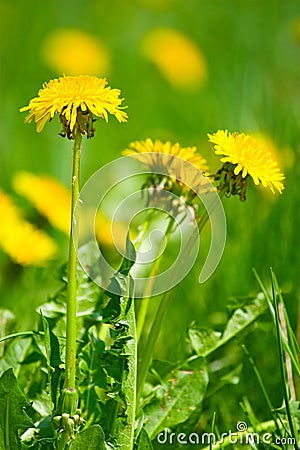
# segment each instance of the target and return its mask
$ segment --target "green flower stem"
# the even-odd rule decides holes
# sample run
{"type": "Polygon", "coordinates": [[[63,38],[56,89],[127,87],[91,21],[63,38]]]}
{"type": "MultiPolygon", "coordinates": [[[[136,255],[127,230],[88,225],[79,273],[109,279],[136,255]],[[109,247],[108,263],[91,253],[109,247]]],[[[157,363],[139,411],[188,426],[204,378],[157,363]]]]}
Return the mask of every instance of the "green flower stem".
{"type": "MultiPolygon", "coordinates": [[[[154,279],[158,271],[161,260],[163,256],[163,248],[160,248],[159,252],[160,256],[156,259],[152,267],[148,282],[145,288],[145,295],[141,301],[137,323],[137,335],[139,347],[139,355],[143,354],[144,346],[147,345],[146,332],[144,325],[145,323],[148,310],[153,287],[154,279]]],[[[170,216],[170,218],[165,234],[166,239],[168,239],[171,233],[174,222],[174,218],[170,216]]]]}
{"type": "Polygon", "coordinates": [[[138,368],[137,398],[137,406],[139,405],[139,401],[142,395],[143,391],[144,384],[148,371],[152,358],[153,353],[157,339],[159,335],[162,323],[170,301],[171,297],[172,291],[168,291],[167,293],[162,296],[161,300],[154,319],[152,325],[146,345],[144,346],[143,355],[138,368]]]}
{"type": "Polygon", "coordinates": [[[79,185],[80,163],[80,157],[82,141],[82,137],[80,132],[78,129],[75,136],[73,151],[72,191],[71,216],[71,227],[69,245],[68,283],[67,294],[66,332],[66,369],[65,388],[70,388],[75,389],[76,369],[76,304],[77,300],[76,296],[77,290],[77,279],[76,275],[77,269],[77,255],[76,250],[78,238],[75,231],[78,224],[78,215],[75,210],[76,204],[79,198],[79,185]]]}
{"type": "MultiPolygon", "coordinates": [[[[156,341],[158,337],[161,325],[169,302],[169,298],[165,301],[163,301],[164,295],[159,306],[150,331],[148,340],[145,339],[145,335],[141,335],[139,350],[139,354],[143,353],[138,371],[137,396],[137,406],[141,396],[145,379],[148,371],[156,341]],[[140,344],[144,344],[142,349],[140,344]]],[[[150,278],[150,282],[146,289],[146,297],[142,299],[141,310],[143,313],[143,326],[145,320],[151,295],[151,291],[153,284],[153,278],[156,274],[159,268],[163,253],[161,253],[161,256],[156,259],[152,268],[150,278]]],[[[174,218],[170,217],[169,223],[165,235],[166,239],[168,239],[171,233],[174,222],[174,218]]],[[[137,327],[142,328],[138,321],[137,327]]]]}
{"type": "MultiPolygon", "coordinates": [[[[144,330],[144,326],[147,314],[153,286],[154,278],[157,274],[162,257],[163,253],[161,250],[157,253],[162,255],[156,259],[152,267],[148,282],[145,288],[145,295],[141,301],[137,321],[137,336],[138,342],[140,342],[141,336],[144,330]]],[[[171,217],[165,235],[167,240],[171,232],[174,221],[171,217]]]]}
{"type": "MultiPolygon", "coordinates": [[[[167,311],[170,300],[172,296],[172,289],[162,295],[158,308],[151,327],[148,339],[145,346],[143,346],[143,356],[138,367],[137,401],[137,405],[139,405],[139,401],[141,397],[143,392],[143,388],[146,378],[151,362],[155,346],[159,335],[163,320],[167,311]]],[[[198,223],[198,232],[200,233],[203,228],[208,220],[209,216],[206,210],[198,223]]],[[[191,237],[185,250],[185,254],[188,254],[194,244],[194,240],[192,239],[194,232],[191,237]]]]}
{"type": "MultiPolygon", "coordinates": [[[[140,304],[138,309],[137,312],[136,329],[137,341],[139,341],[141,334],[143,330],[145,320],[147,312],[149,300],[145,298],[140,304]]],[[[152,216],[148,215],[139,234],[134,243],[134,244],[136,251],[139,249],[145,238],[149,229],[151,220],[151,217],[152,216]]]]}

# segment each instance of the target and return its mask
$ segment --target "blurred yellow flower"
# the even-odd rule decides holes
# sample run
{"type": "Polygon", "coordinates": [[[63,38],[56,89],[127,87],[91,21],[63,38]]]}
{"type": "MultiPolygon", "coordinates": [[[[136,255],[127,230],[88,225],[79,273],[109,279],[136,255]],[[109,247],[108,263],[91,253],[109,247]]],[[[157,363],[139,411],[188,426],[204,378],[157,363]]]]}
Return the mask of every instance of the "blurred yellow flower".
{"type": "Polygon", "coordinates": [[[119,98],[120,93],[120,89],[111,89],[107,84],[106,79],[101,79],[93,76],[83,75],[78,76],[66,76],[51,80],[43,85],[43,88],[39,90],[38,96],[30,100],[29,105],[20,109],[21,112],[26,111],[30,111],[25,120],[26,124],[30,122],[34,119],[36,123],[38,133],[44,128],[45,124],[53,118],[55,114],[59,113],[64,130],[69,139],[74,139],[75,124],[83,134],[87,133],[87,137],[92,137],[94,133],[93,124],[93,116],[103,117],[108,122],[108,113],[114,115],[120,123],[127,121],[127,114],[122,109],[121,104],[123,100],[119,98]]]}
{"type": "Polygon", "coordinates": [[[49,223],[54,227],[59,229],[68,235],[70,231],[71,197],[71,193],[67,187],[52,177],[44,175],[37,175],[26,172],[18,172],[13,179],[13,187],[17,193],[27,198],[35,207],[40,214],[48,219],[49,223]]]}
{"type": "Polygon", "coordinates": [[[288,147],[281,147],[279,148],[271,137],[265,133],[260,132],[250,133],[260,144],[264,148],[269,152],[274,160],[278,162],[281,167],[291,167],[293,164],[295,159],[295,155],[292,149],[288,147]]]}
{"type": "Polygon", "coordinates": [[[126,236],[128,231],[125,226],[122,222],[116,222],[112,223],[104,214],[99,212],[96,217],[95,224],[95,234],[100,247],[107,247],[111,248],[113,247],[121,253],[125,252],[126,242],[126,236]]]}
{"type": "Polygon", "coordinates": [[[20,210],[15,205],[9,196],[0,189],[0,214],[1,218],[0,225],[0,246],[10,257],[13,261],[21,265],[27,266],[31,265],[36,266],[44,266],[54,255],[56,251],[56,245],[52,239],[45,233],[28,222],[23,218],[20,210]]]}
{"type": "Polygon", "coordinates": [[[296,40],[298,45],[300,44],[300,18],[298,18],[294,20],[292,26],[294,34],[296,40]]]}
{"type": "Polygon", "coordinates": [[[63,28],[54,30],[51,34],[47,36],[42,46],[42,57],[48,66],[57,73],[65,73],[71,75],[79,75],[83,73],[91,75],[108,74],[110,67],[110,61],[109,54],[103,43],[94,37],[79,29],[74,29],[63,28]]]}
{"type": "Polygon", "coordinates": [[[196,88],[203,85],[207,79],[208,73],[206,60],[201,51],[191,39],[175,29],[163,28],[159,28],[151,31],[144,36],[141,44],[142,54],[155,64],[169,83],[178,88],[196,88]]]}
{"type": "Polygon", "coordinates": [[[213,142],[216,155],[222,155],[221,162],[226,163],[231,163],[233,166],[233,172],[235,176],[240,175],[243,180],[249,175],[257,186],[260,182],[265,187],[269,187],[274,194],[274,188],[276,188],[280,194],[284,188],[282,181],[284,180],[284,175],[281,173],[277,163],[271,155],[269,150],[263,147],[259,141],[243,133],[235,132],[231,133],[226,130],[219,130],[213,134],[208,134],[209,142],[213,142]]]}

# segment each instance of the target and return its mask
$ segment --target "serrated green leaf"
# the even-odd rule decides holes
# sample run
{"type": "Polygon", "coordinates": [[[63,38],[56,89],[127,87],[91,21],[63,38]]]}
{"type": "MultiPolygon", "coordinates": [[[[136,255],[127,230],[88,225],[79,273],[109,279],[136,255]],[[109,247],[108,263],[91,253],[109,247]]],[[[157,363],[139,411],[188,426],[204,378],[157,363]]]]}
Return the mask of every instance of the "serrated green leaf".
{"type": "Polygon", "coordinates": [[[136,450],[153,450],[153,447],[151,441],[145,428],[142,428],[137,441],[137,445],[136,450]]]}
{"type": "MultiPolygon", "coordinates": [[[[77,316],[85,316],[93,313],[98,304],[101,293],[101,288],[93,280],[79,263],[77,269],[77,316]]],[[[62,286],[48,302],[39,307],[39,312],[41,311],[44,316],[53,319],[57,320],[61,318],[65,315],[66,311],[67,285],[67,266],[63,265],[58,273],[59,279],[63,282],[62,286]]],[[[95,268],[99,267],[96,263],[90,267],[90,259],[86,260],[86,255],[90,255],[89,252],[90,246],[85,251],[81,261],[84,264],[89,267],[90,272],[91,267],[95,268]]],[[[96,276],[94,279],[99,280],[96,276]]],[[[81,252],[82,248],[78,250],[81,252]]]]}
{"type": "Polygon", "coordinates": [[[103,313],[103,317],[106,322],[119,320],[124,316],[130,307],[130,300],[133,296],[133,291],[134,285],[133,280],[129,274],[131,268],[134,264],[136,259],[136,251],[129,237],[129,232],[126,239],[126,253],[117,272],[113,276],[107,289],[106,295],[111,298],[103,313]]]}
{"type": "MultiPolygon", "coordinates": [[[[129,275],[131,267],[135,264],[136,258],[136,251],[129,237],[129,232],[126,238],[126,250],[125,255],[117,272],[113,276],[107,289],[106,294],[112,299],[110,303],[115,304],[118,297],[132,297],[133,291],[133,281],[129,275]]],[[[110,309],[117,309],[111,307],[110,305],[110,309]]]]}
{"type": "Polygon", "coordinates": [[[23,432],[30,427],[34,426],[33,422],[26,413],[24,409],[30,406],[25,396],[18,386],[16,377],[14,375],[12,369],[9,369],[3,373],[0,379],[0,448],[7,450],[18,450],[21,446],[18,433],[23,432]]]}
{"type": "MultiPolygon", "coordinates": [[[[82,348],[80,366],[80,373],[83,379],[79,384],[79,388],[82,395],[83,411],[88,411],[100,420],[106,435],[110,435],[115,443],[125,450],[132,450],[133,446],[135,418],[136,349],[134,304],[132,300],[133,286],[133,281],[128,273],[135,262],[135,249],[127,235],[126,253],[119,269],[113,276],[105,294],[109,299],[105,306],[102,311],[103,322],[110,325],[109,348],[105,349],[101,340],[101,346],[94,347],[99,337],[95,341],[94,337],[82,348]]],[[[92,337],[91,332],[87,336],[92,337]]]]}
{"type": "Polygon", "coordinates": [[[129,277],[119,272],[118,272],[112,277],[111,281],[107,290],[108,292],[109,297],[111,292],[115,294],[112,296],[122,297],[126,297],[128,296],[130,292],[129,277]]]}
{"type": "Polygon", "coordinates": [[[105,439],[104,433],[102,429],[99,425],[93,425],[88,428],[80,432],[75,435],[75,439],[70,442],[69,450],[106,450],[105,439]]]}
{"type": "Polygon", "coordinates": [[[145,428],[152,440],[156,435],[165,428],[171,428],[179,424],[184,422],[188,419],[195,409],[200,408],[208,385],[208,372],[205,360],[198,358],[189,362],[187,370],[183,368],[179,369],[173,373],[173,377],[157,389],[155,398],[144,408],[145,422],[145,428]]]}
{"type": "MultiPolygon", "coordinates": [[[[79,355],[79,369],[78,374],[80,376],[79,388],[83,411],[88,411],[92,414],[96,421],[101,419],[101,405],[99,401],[99,395],[103,395],[106,399],[106,390],[110,384],[111,379],[110,379],[105,366],[104,357],[106,356],[104,343],[98,336],[97,330],[93,327],[91,327],[88,334],[89,339],[86,345],[82,349],[79,355]]],[[[102,426],[104,427],[103,423],[102,419],[102,426]]]]}
{"type": "Polygon", "coordinates": [[[127,332],[125,338],[124,353],[127,358],[127,367],[124,371],[124,374],[122,386],[122,393],[125,400],[125,408],[124,420],[120,420],[118,424],[119,429],[116,438],[117,447],[118,447],[130,450],[133,448],[135,417],[136,401],[136,367],[137,355],[136,338],[135,321],[134,302],[131,302],[131,306],[121,323],[125,323],[127,332]]]}

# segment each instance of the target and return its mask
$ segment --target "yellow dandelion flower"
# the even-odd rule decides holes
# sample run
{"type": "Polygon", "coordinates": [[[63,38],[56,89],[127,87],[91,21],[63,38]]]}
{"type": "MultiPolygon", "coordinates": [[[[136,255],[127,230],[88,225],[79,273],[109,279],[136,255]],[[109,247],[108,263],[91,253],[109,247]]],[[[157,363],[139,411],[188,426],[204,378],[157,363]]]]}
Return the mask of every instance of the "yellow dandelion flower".
{"type": "Polygon", "coordinates": [[[32,265],[35,266],[44,266],[51,257],[52,259],[57,249],[56,245],[52,239],[45,233],[31,224],[24,219],[20,210],[15,205],[12,200],[7,194],[0,190],[0,214],[1,218],[0,225],[0,246],[4,252],[8,254],[12,260],[21,265],[26,266],[32,265]]]}
{"type": "Polygon", "coordinates": [[[269,151],[263,147],[259,141],[243,133],[235,132],[231,133],[226,130],[219,130],[213,134],[208,134],[209,142],[213,142],[216,155],[222,155],[221,161],[224,163],[230,163],[234,165],[233,172],[235,176],[240,175],[242,179],[246,179],[247,175],[251,176],[256,185],[261,184],[265,187],[269,187],[274,194],[274,188],[276,188],[280,194],[284,188],[282,181],[284,180],[284,175],[281,173],[277,163],[272,157],[269,151]]]}
{"type": "Polygon", "coordinates": [[[168,82],[177,88],[196,88],[203,85],[207,79],[208,73],[206,60],[201,51],[191,39],[178,31],[174,29],[164,28],[159,28],[151,31],[144,36],[141,45],[141,49],[144,56],[154,63],[168,82]]]}
{"type": "Polygon", "coordinates": [[[50,224],[67,234],[70,232],[71,196],[69,189],[63,184],[51,177],[46,175],[42,176],[26,172],[18,172],[13,179],[13,187],[17,193],[27,198],[35,207],[42,216],[46,217],[50,224]]]}
{"type": "Polygon", "coordinates": [[[153,141],[149,138],[144,141],[136,141],[131,143],[128,149],[124,150],[123,154],[134,158],[143,164],[151,173],[143,187],[148,187],[148,200],[159,201],[163,198],[160,193],[161,189],[172,192],[179,197],[183,197],[186,203],[191,204],[195,197],[195,192],[201,188],[202,190],[207,189],[207,183],[202,175],[208,169],[206,161],[200,154],[196,153],[196,147],[181,147],[179,143],[172,144],[168,141],[164,143],[159,140],[153,141]]]}
{"type": "Polygon", "coordinates": [[[43,85],[43,88],[39,90],[38,96],[30,100],[29,105],[21,108],[20,111],[30,111],[25,120],[26,124],[30,122],[34,119],[36,123],[38,133],[44,128],[45,124],[53,118],[55,114],[59,114],[61,122],[63,126],[63,135],[67,135],[68,139],[74,139],[76,125],[79,128],[82,134],[86,133],[88,138],[93,136],[95,131],[93,127],[94,116],[101,117],[108,121],[108,113],[114,115],[120,123],[127,121],[127,114],[122,109],[121,104],[123,100],[119,98],[120,93],[120,89],[112,89],[108,86],[105,78],[100,79],[94,76],[82,75],[78,76],[66,76],[51,80],[43,85]]]}
{"type": "Polygon", "coordinates": [[[47,36],[42,46],[42,57],[46,64],[57,73],[66,73],[70,75],[79,75],[83,73],[91,75],[106,74],[109,72],[110,64],[109,54],[103,43],[94,37],[82,30],[76,29],[61,28],[55,30],[47,36]]]}
{"type": "Polygon", "coordinates": [[[139,161],[146,167],[153,170],[166,169],[166,162],[167,162],[169,174],[173,176],[180,175],[176,173],[177,167],[169,163],[172,161],[172,156],[177,157],[189,162],[202,171],[206,171],[208,169],[206,160],[198,153],[195,146],[191,147],[181,147],[179,143],[172,144],[170,141],[164,143],[159,140],[152,141],[149,137],[144,141],[135,141],[129,144],[129,148],[122,151],[123,155],[127,155],[132,156],[139,161]],[[164,155],[168,155],[165,159],[164,155]]]}

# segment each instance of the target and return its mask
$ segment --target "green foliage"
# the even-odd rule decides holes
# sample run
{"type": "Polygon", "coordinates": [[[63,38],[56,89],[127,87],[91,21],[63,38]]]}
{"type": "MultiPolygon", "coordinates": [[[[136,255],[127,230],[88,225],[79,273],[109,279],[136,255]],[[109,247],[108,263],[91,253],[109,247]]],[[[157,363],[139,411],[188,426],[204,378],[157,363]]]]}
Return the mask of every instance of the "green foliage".
{"type": "Polygon", "coordinates": [[[91,450],[106,450],[105,439],[104,433],[99,425],[92,425],[92,426],[76,434],[75,439],[71,443],[69,447],[70,450],[84,450],[82,449],[91,450]]]}
{"type": "MultiPolygon", "coordinates": [[[[246,341],[249,334],[253,335],[267,319],[266,313],[269,306],[272,320],[279,320],[274,311],[274,301],[262,283],[263,294],[236,301],[222,332],[200,327],[194,321],[188,330],[187,357],[182,362],[154,360],[139,407],[135,406],[136,364],[136,351],[133,302],[130,297],[133,287],[129,273],[135,258],[132,245],[128,239],[126,256],[105,293],[89,285],[91,282],[84,271],[79,268],[78,277],[86,288],[88,294],[83,303],[78,299],[80,314],[78,318],[78,388],[81,410],[67,417],[61,416],[61,394],[64,369],[63,353],[64,343],[64,324],[60,303],[65,294],[66,284],[43,308],[44,314],[40,314],[42,331],[12,338],[7,348],[8,359],[2,357],[1,364],[4,369],[10,360],[15,366],[26,397],[17,385],[11,369],[3,373],[0,386],[6,392],[1,398],[11,398],[11,388],[20,399],[13,404],[18,405],[19,413],[10,417],[10,431],[14,445],[42,449],[106,448],[144,450],[157,448],[156,439],[160,432],[189,433],[198,429],[201,417],[205,417],[207,408],[219,392],[224,392],[224,386],[238,386],[243,376],[243,354],[237,352],[234,359],[227,357],[233,349],[246,341]],[[74,437],[69,444],[64,435],[66,425],[74,437]],[[35,370],[35,377],[25,381],[28,371],[35,370]],[[27,397],[33,402],[29,412],[27,397]],[[37,422],[35,426],[24,410],[37,422]],[[18,436],[25,431],[21,442],[18,436]]],[[[299,420],[299,405],[297,401],[288,400],[283,407],[273,414],[273,422],[260,422],[251,409],[249,401],[245,398],[241,408],[253,430],[269,431],[274,439],[295,436],[299,420]],[[286,434],[285,430],[292,419],[294,429],[286,434]]],[[[287,339],[279,323],[279,332],[287,353],[296,360],[298,349],[282,296],[279,293],[287,324],[287,339]]],[[[272,407],[255,362],[251,360],[264,396],[272,407]]],[[[2,440],[6,439],[3,419],[8,420],[6,415],[2,415],[2,440]]],[[[225,447],[231,445],[228,439],[224,443],[225,447]]]]}
{"type": "Polygon", "coordinates": [[[16,378],[12,369],[7,369],[2,375],[0,379],[0,448],[4,450],[16,450],[21,448],[19,437],[20,433],[25,432],[28,428],[33,427],[33,423],[26,411],[30,406],[24,395],[20,389],[16,378]]]}
{"type": "MultiPolygon", "coordinates": [[[[1,364],[3,368],[12,363],[20,370],[19,376],[22,381],[28,367],[36,371],[35,380],[29,378],[23,388],[33,401],[32,414],[39,423],[35,428],[28,417],[27,427],[31,426],[33,431],[24,435],[24,443],[34,445],[36,449],[44,445],[61,449],[68,443],[64,441],[64,426],[70,427],[71,434],[76,433],[70,448],[75,449],[88,443],[88,448],[103,448],[105,439],[110,440],[116,445],[123,445],[129,449],[133,444],[135,407],[134,398],[135,393],[136,363],[135,323],[133,303],[130,297],[133,285],[129,272],[135,260],[135,249],[127,238],[127,254],[122,262],[119,270],[111,280],[115,293],[117,285],[119,294],[111,294],[109,286],[105,293],[90,280],[82,268],[78,267],[78,385],[82,415],[87,421],[87,427],[82,430],[84,421],[72,413],[69,419],[61,415],[62,390],[64,373],[64,301],[66,296],[65,267],[59,272],[63,285],[47,304],[42,306],[40,315],[42,332],[29,335],[28,339],[13,339],[7,350],[7,358],[1,358],[1,364]],[[48,413],[51,409],[54,421],[52,426],[48,413]],[[37,375],[46,371],[47,376],[44,380],[37,375]],[[103,423],[103,429],[93,424],[103,423]]],[[[18,428],[27,428],[24,420],[18,428]]],[[[2,377],[6,381],[9,372],[5,372],[2,377]]],[[[10,432],[16,433],[13,423],[10,432]]]]}
{"type": "Polygon", "coordinates": [[[196,408],[198,411],[202,404],[206,391],[208,383],[208,376],[207,367],[202,358],[188,360],[185,365],[173,371],[165,378],[166,381],[161,385],[156,386],[150,394],[149,398],[145,397],[145,407],[143,408],[145,428],[150,438],[154,439],[160,431],[166,428],[172,428],[186,421],[191,415],[196,408]]]}
{"type": "Polygon", "coordinates": [[[189,329],[189,338],[194,349],[199,356],[207,356],[225,344],[249,326],[262,314],[267,310],[267,303],[264,296],[259,295],[259,296],[252,300],[248,304],[244,304],[242,308],[236,309],[227,323],[224,332],[222,333],[213,330],[203,329],[199,328],[193,324],[189,329]]]}
{"type": "Polygon", "coordinates": [[[151,441],[145,428],[142,428],[139,434],[138,440],[137,441],[136,450],[153,450],[153,445],[152,447],[151,441]]]}

